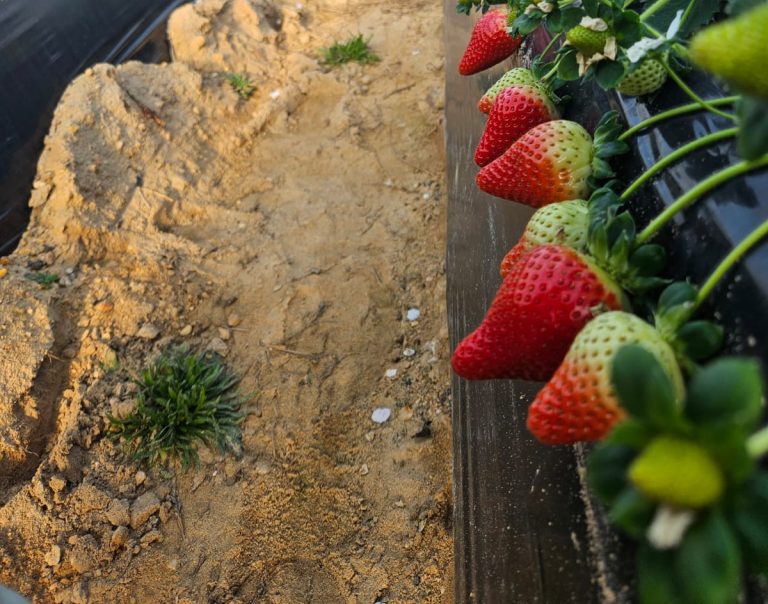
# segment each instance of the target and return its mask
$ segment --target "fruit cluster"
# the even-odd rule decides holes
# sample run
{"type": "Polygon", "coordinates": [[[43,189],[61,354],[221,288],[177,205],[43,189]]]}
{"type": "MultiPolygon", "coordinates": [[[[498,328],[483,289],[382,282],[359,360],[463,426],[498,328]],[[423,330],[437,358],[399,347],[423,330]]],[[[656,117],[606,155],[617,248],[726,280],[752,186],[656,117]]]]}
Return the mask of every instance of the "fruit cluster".
{"type": "Polygon", "coordinates": [[[768,477],[757,461],[768,452],[768,428],[756,429],[764,407],[759,364],[745,358],[716,358],[725,337],[721,326],[695,315],[731,268],[768,235],[768,220],[755,229],[721,261],[701,287],[666,278],[666,250],[651,240],[672,217],[730,178],[768,167],[768,78],[760,63],[768,41],[768,1],[732,0],[726,3],[689,0],[543,0],[511,0],[500,7],[487,0],[459,0],[458,11],[482,10],[458,69],[463,76],[477,73],[511,57],[534,29],[545,28],[552,40],[528,68],[516,67],[504,74],[481,98],[477,108],[489,116],[474,157],[479,168],[476,185],[488,194],[536,208],[520,239],[501,262],[502,284],[482,323],[458,345],[451,360],[454,371],[465,379],[520,379],[546,382],[528,409],[527,429],[543,444],[556,445],[599,441],[588,461],[588,482],[609,510],[609,519],[638,542],[638,599],[645,604],[728,604],[738,601],[743,568],[768,575],[768,477]],[[666,85],[678,85],[693,102],[655,116],[625,131],[612,111],[604,116],[592,135],[580,124],[563,118],[565,104],[556,92],[565,81],[589,80],[625,95],[649,95],[666,85]],[[640,230],[624,203],[660,171],[697,149],[734,136],[743,159],[699,182],[640,230]],[[703,109],[735,124],[687,143],[660,160],[631,184],[624,187],[609,161],[628,150],[633,135],[669,117],[703,109]],[[718,77],[735,92],[734,96],[704,100],[686,84],[683,75],[692,65],[718,77]]]}

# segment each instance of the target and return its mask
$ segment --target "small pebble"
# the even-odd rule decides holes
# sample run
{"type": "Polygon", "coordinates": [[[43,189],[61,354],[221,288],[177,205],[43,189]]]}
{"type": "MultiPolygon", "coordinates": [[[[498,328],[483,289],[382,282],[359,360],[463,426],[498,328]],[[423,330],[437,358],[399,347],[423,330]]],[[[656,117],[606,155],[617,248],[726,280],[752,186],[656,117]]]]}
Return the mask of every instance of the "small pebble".
{"type": "Polygon", "coordinates": [[[227,321],[227,325],[230,327],[236,327],[240,325],[242,321],[241,317],[237,313],[233,313],[228,316],[227,321]]]}
{"type": "Polygon", "coordinates": [[[360,474],[364,476],[368,474],[369,473],[369,469],[367,465],[368,464],[362,464],[360,468],[360,474]]]}
{"type": "Polygon", "coordinates": [[[269,95],[271,99],[276,100],[281,95],[281,91],[279,90],[275,90],[271,92],[270,93],[269,95]]]}
{"type": "Polygon", "coordinates": [[[408,321],[415,321],[420,318],[421,313],[419,309],[415,308],[410,308],[407,312],[406,317],[408,321]]]}
{"type": "Polygon", "coordinates": [[[396,377],[397,375],[397,370],[396,368],[386,369],[385,376],[388,378],[392,379],[396,377]]]}
{"type": "Polygon", "coordinates": [[[154,325],[150,323],[144,323],[139,330],[136,335],[140,338],[150,340],[154,340],[160,334],[160,330],[154,325]]]}
{"type": "Polygon", "coordinates": [[[144,483],[146,479],[146,474],[145,472],[140,470],[135,475],[135,484],[138,486],[144,483]]]}
{"type": "Polygon", "coordinates": [[[403,356],[408,357],[410,357],[409,358],[414,356],[416,352],[415,349],[411,348],[405,348],[403,351],[403,356]]]}
{"type": "Polygon", "coordinates": [[[385,423],[390,418],[391,414],[391,409],[387,408],[376,408],[373,412],[371,416],[372,421],[379,424],[385,423]]]}
{"type": "Polygon", "coordinates": [[[179,334],[182,336],[187,336],[191,335],[193,329],[191,325],[187,324],[180,330],[179,334]]]}

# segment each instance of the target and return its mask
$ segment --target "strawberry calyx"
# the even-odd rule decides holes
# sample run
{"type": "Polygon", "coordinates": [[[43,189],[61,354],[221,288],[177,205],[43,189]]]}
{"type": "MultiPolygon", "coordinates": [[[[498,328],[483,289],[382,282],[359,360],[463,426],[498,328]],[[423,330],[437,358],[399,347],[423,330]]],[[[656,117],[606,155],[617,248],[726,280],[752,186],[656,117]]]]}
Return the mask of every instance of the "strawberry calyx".
{"type": "Polygon", "coordinates": [[[603,115],[594,132],[593,141],[592,175],[590,177],[592,188],[597,188],[596,181],[611,179],[615,173],[606,159],[628,152],[629,148],[628,144],[619,138],[624,129],[619,121],[617,111],[611,111],[603,115]]]}

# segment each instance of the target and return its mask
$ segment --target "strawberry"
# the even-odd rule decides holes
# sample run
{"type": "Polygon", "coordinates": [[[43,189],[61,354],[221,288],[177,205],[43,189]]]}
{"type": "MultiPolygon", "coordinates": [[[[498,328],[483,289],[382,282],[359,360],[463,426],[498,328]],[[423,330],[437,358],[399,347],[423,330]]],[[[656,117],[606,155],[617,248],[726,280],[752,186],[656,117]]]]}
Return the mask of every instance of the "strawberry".
{"type": "Polygon", "coordinates": [[[510,36],[506,31],[508,24],[508,12],[501,10],[491,10],[478,20],[473,29],[470,39],[459,66],[459,74],[464,75],[471,75],[484,70],[504,60],[518,50],[523,38],[510,36]]]}
{"type": "Polygon", "coordinates": [[[690,56],[693,61],[704,69],[720,77],[733,87],[749,94],[768,99],[768,73],[763,62],[768,44],[768,3],[763,3],[742,14],[701,30],[690,42],[690,56]]]}
{"type": "Polygon", "coordinates": [[[498,96],[494,104],[484,131],[475,153],[474,160],[480,166],[484,166],[501,155],[519,138],[535,126],[559,117],[557,110],[541,87],[521,85],[504,89],[498,96]]]}
{"type": "Polygon", "coordinates": [[[692,508],[697,509],[706,507],[718,500],[724,489],[724,479],[722,471],[706,449],[697,443],[674,436],[662,435],[650,442],[629,468],[628,476],[631,483],[639,490],[651,499],[680,508],[692,508]]]}
{"type": "Polygon", "coordinates": [[[562,360],[575,336],[597,311],[624,308],[625,301],[621,288],[588,257],[572,249],[556,245],[543,245],[532,249],[512,266],[480,326],[460,343],[452,357],[452,367],[457,374],[468,379],[514,378],[532,380],[547,380],[562,360]]]}
{"type": "Polygon", "coordinates": [[[554,202],[585,197],[589,191],[587,179],[591,174],[592,140],[586,130],[577,123],[565,120],[553,120],[534,127],[521,137],[501,156],[481,169],[477,176],[476,181],[480,189],[493,195],[537,208],[554,202]]]}
{"type": "Polygon", "coordinates": [[[538,394],[528,411],[527,425],[532,434],[544,444],[570,444],[575,442],[600,440],[626,414],[620,406],[611,379],[612,362],[619,348],[628,344],[638,344],[654,355],[671,380],[678,400],[682,400],[683,379],[672,349],[655,328],[636,316],[626,312],[615,311],[601,314],[587,324],[574,340],[563,361],[550,380],[538,394]]]}
{"type": "Polygon", "coordinates": [[[529,250],[534,247],[547,244],[557,244],[580,251],[586,247],[589,221],[589,213],[586,200],[569,200],[548,205],[541,208],[533,214],[517,244],[505,255],[500,267],[500,273],[503,279],[509,273],[515,263],[529,250]]]}
{"type": "Polygon", "coordinates": [[[615,139],[621,129],[615,112],[609,112],[603,116],[595,131],[594,141],[583,127],[575,122],[564,120],[553,120],[534,127],[513,143],[505,153],[481,169],[477,175],[476,181],[480,189],[493,195],[537,208],[556,202],[586,197],[591,187],[590,179],[610,178],[614,174],[606,160],[610,156],[625,152],[629,148],[626,144],[615,139]]]}
{"type": "Polygon", "coordinates": [[[603,53],[607,39],[613,35],[608,31],[595,31],[586,27],[581,25],[577,25],[568,31],[566,35],[566,41],[580,53],[586,57],[591,57],[596,54],[603,53]]]}
{"type": "Polygon", "coordinates": [[[486,92],[480,100],[478,104],[478,109],[484,113],[490,113],[493,105],[499,93],[504,89],[513,86],[524,85],[539,86],[546,88],[536,77],[531,70],[525,68],[517,67],[508,71],[499,78],[486,92]]]}
{"type": "Polygon", "coordinates": [[[638,68],[623,78],[617,88],[618,91],[627,96],[640,96],[653,93],[659,89],[665,83],[668,74],[663,64],[658,60],[651,58],[645,58],[638,68]]]}

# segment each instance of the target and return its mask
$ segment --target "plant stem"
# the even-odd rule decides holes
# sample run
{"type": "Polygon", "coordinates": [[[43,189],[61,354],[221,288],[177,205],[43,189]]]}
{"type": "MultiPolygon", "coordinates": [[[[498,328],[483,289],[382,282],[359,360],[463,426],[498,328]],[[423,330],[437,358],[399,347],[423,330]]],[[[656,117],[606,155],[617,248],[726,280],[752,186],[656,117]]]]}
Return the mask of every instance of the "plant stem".
{"type": "Polygon", "coordinates": [[[650,17],[667,4],[668,4],[670,0],[657,0],[640,15],[640,20],[644,21],[650,17]]]}
{"type": "Polygon", "coordinates": [[[661,63],[665,68],[670,76],[675,82],[690,98],[698,103],[703,108],[721,117],[734,121],[736,121],[735,116],[721,111],[707,102],[699,96],[690,88],[685,83],[679,76],[670,66],[667,59],[661,59],[661,63]]]}
{"type": "MultiPolygon", "coordinates": [[[[666,119],[692,112],[702,110],[702,106],[700,102],[695,102],[670,109],[648,118],[640,122],[623,133],[617,140],[624,141],[635,134],[639,131],[666,119]]],[[[718,106],[732,104],[740,97],[737,96],[731,96],[705,101],[712,106],[718,106]]]]}
{"type": "Polygon", "coordinates": [[[659,172],[669,165],[677,161],[686,155],[700,148],[712,143],[731,137],[736,136],[738,132],[738,128],[732,128],[712,133],[682,146],[658,161],[648,169],[624,190],[620,198],[623,203],[636,190],[659,172]]]}
{"type": "Polygon", "coordinates": [[[693,306],[694,310],[699,307],[726,273],[740,260],[764,237],[768,234],[768,220],[766,220],[739,243],[719,264],[700,288],[693,306]]]}
{"type": "Polygon", "coordinates": [[[554,65],[550,71],[548,72],[543,76],[542,75],[541,81],[546,83],[552,76],[556,74],[559,66],[559,59],[554,65]]]}
{"type": "Polygon", "coordinates": [[[768,452],[768,425],[749,437],[746,444],[748,452],[752,458],[759,458],[768,452]]]}
{"type": "Polygon", "coordinates": [[[553,37],[544,49],[539,55],[543,59],[557,41],[561,36],[563,32],[559,33],[553,37]]]}
{"type": "Polygon", "coordinates": [[[636,240],[638,245],[645,242],[656,234],[672,217],[692,203],[701,196],[732,178],[755,169],[768,166],[768,153],[754,160],[748,161],[742,161],[718,172],[700,182],[676,200],[646,226],[637,236],[636,240]]]}

